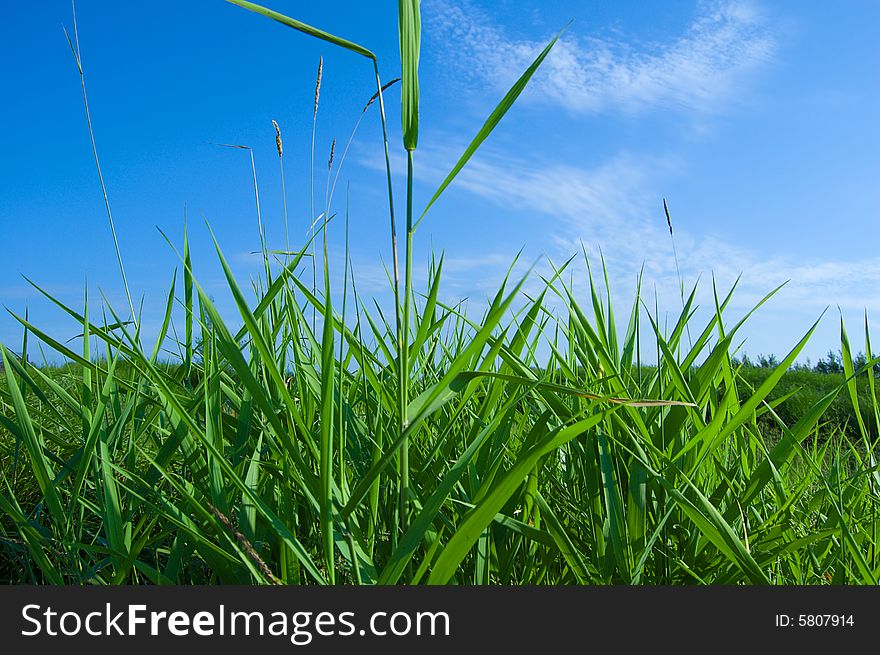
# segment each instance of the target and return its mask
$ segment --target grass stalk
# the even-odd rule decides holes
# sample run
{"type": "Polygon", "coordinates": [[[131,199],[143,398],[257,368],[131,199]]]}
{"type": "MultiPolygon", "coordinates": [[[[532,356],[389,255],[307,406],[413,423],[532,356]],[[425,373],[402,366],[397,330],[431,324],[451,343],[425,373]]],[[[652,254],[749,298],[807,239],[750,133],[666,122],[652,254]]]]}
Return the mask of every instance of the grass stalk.
{"type": "MultiPolygon", "coordinates": [[[[317,220],[315,213],[314,191],[315,183],[314,179],[315,157],[315,146],[317,119],[323,72],[323,57],[320,57],[316,76],[310,149],[310,227],[312,239],[312,278],[313,276],[312,292],[316,294],[317,288],[317,263],[315,249],[315,224],[317,220]]],[[[312,314],[312,330],[315,331],[316,325],[316,315],[317,309],[313,307],[312,314]]]]}
{"type": "Polygon", "coordinates": [[[281,186],[283,219],[285,236],[285,263],[289,258],[290,247],[288,213],[285,179],[283,160],[283,142],[280,127],[273,118],[272,123],[275,131],[276,139],[276,149],[278,154],[281,186]]]}
{"type": "Polygon", "coordinates": [[[74,37],[72,42],[66,30],[64,32],[74,56],[80,79],[83,102],[92,151],[101,189],[116,256],[129,308],[132,322],[137,320],[128,283],[121,251],[111,208],[98,154],[90,113],[83,68],[79,40],[75,6],[75,0],[72,0],[72,6],[74,37]]]}

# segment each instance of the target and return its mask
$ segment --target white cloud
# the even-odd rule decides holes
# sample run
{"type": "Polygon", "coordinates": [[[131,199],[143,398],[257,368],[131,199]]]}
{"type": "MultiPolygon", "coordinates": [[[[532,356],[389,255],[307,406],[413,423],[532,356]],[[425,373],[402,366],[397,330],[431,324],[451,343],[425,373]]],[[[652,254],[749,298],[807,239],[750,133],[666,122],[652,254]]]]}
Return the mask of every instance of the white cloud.
{"type": "MultiPolygon", "coordinates": [[[[676,227],[677,267],[662,207],[663,190],[689,167],[683,155],[655,154],[623,149],[594,166],[572,165],[535,154],[514,154],[486,146],[464,168],[446,194],[466,191],[491,202],[543,234],[516,267],[522,273],[540,249],[558,264],[579,252],[582,241],[596,269],[601,247],[618,305],[631,303],[637,275],[644,265],[643,298],[652,305],[655,288],[661,310],[674,314],[681,307],[679,271],[688,289],[700,278],[697,300],[703,317],[713,312],[712,280],[723,295],[741,275],[730,309],[740,317],[779,284],[788,281],[784,289],[750,321],[748,352],[782,352],[795,343],[826,307],[840,306],[849,324],[855,326],[866,308],[870,316],[880,313],[880,257],[853,261],[840,257],[808,262],[797,253],[754,248],[750,245],[676,227]]],[[[667,107],[699,120],[745,98],[751,75],[768,62],[776,50],[774,31],[751,1],[700,2],[696,17],[683,32],[661,43],[633,45],[567,34],[526,91],[532,101],[549,102],[580,115],[623,112],[637,114],[667,107]]],[[[443,57],[449,57],[456,74],[471,75],[484,84],[505,90],[541,49],[545,42],[512,39],[480,8],[447,0],[431,0],[424,11],[429,38],[444,39],[443,57]]],[[[455,294],[481,297],[495,290],[507,271],[513,253],[488,252],[478,258],[447,261],[444,288],[455,294]]],[[[418,154],[419,177],[433,191],[465,146],[453,139],[441,147],[422,147],[418,154]]],[[[836,345],[835,320],[827,319],[814,339],[813,357],[836,345]]],[[[553,273],[547,261],[539,264],[527,286],[532,293],[541,290],[540,276],[553,273]]],[[[576,288],[584,292],[587,278],[582,263],[572,267],[576,288]]],[[[361,159],[366,166],[383,168],[384,162],[361,159]]],[[[618,319],[625,321],[627,308],[618,306],[618,319]]],[[[712,216],[705,216],[702,225],[713,225],[712,216]]],[[[401,162],[394,160],[394,171],[402,170],[401,162]]],[[[441,202],[431,213],[443,212],[441,202]]]]}
{"type": "MultiPolygon", "coordinates": [[[[656,286],[661,306],[672,312],[680,302],[678,273],[662,206],[662,190],[668,178],[679,173],[682,164],[674,158],[650,157],[624,152],[590,169],[529,158],[523,159],[484,148],[457,177],[455,187],[484,198],[504,210],[533,214],[531,219],[545,233],[544,252],[558,264],[580,251],[582,241],[593,262],[598,262],[601,248],[608,266],[613,288],[629,290],[644,264],[644,288],[651,297],[656,286]]],[[[701,277],[697,299],[705,309],[713,306],[711,278],[718,281],[719,292],[724,292],[741,276],[731,307],[741,312],[749,309],[775,287],[787,281],[786,287],[772,300],[772,310],[798,317],[800,324],[780,325],[779,329],[797,330],[818,316],[826,306],[839,307],[854,320],[866,309],[872,316],[880,312],[880,258],[858,260],[834,259],[805,262],[801,256],[782,252],[769,254],[710,235],[700,235],[675,227],[675,241],[681,274],[688,289],[701,277]]],[[[458,290],[469,292],[496,289],[512,259],[512,254],[489,253],[478,259],[450,260],[446,278],[458,290]]],[[[422,149],[419,170],[428,178],[440,179],[457,150],[451,147],[422,149]]],[[[536,272],[548,275],[551,267],[541,263],[536,272]]],[[[519,271],[533,262],[523,259],[519,271]]],[[[675,225],[675,206],[670,207],[675,225]]],[[[541,287],[536,278],[534,289],[541,287]]]]}
{"type": "MultiPolygon", "coordinates": [[[[626,321],[638,274],[643,266],[642,299],[653,307],[655,290],[661,313],[669,312],[671,321],[681,308],[679,276],[662,206],[663,190],[687,169],[687,163],[676,156],[658,156],[622,151],[593,167],[575,166],[532,155],[527,158],[484,146],[461,172],[445,195],[466,191],[498,206],[497,219],[522,221],[524,232],[541,233],[541,238],[529,241],[527,250],[514,269],[513,279],[525,273],[538,255],[547,255],[558,266],[585,247],[596,273],[602,252],[607,266],[619,320],[626,321]]],[[[746,324],[746,351],[785,354],[828,306],[831,310],[803,355],[816,359],[840,342],[836,316],[839,305],[852,333],[857,331],[866,310],[871,318],[880,314],[880,258],[806,260],[797,253],[764,251],[707,233],[689,231],[676,223],[676,205],[670,199],[680,273],[688,292],[699,279],[696,301],[703,321],[713,312],[713,278],[721,296],[740,278],[729,308],[728,321],[751,310],[769,292],[782,283],[786,286],[746,324]]],[[[442,293],[448,303],[468,296],[470,308],[480,311],[485,299],[495,294],[516,253],[478,249],[454,258],[447,256],[442,293]]],[[[448,140],[443,147],[429,146],[419,149],[418,171],[427,191],[435,189],[465,145],[448,140]]],[[[540,278],[554,273],[550,263],[540,260],[522,290],[533,297],[544,289],[540,278]]],[[[573,263],[564,278],[572,281],[581,300],[588,298],[586,270],[582,261],[573,263]]],[[[363,156],[360,164],[384,171],[384,160],[363,156]]],[[[392,157],[394,175],[403,175],[403,159],[392,157]]],[[[700,221],[703,226],[718,223],[709,214],[700,221]]],[[[431,211],[432,215],[444,212],[442,200],[431,211]]]]}
{"type": "MultiPolygon", "coordinates": [[[[614,111],[637,113],[653,107],[659,107],[709,113],[737,99],[739,86],[746,76],[771,58],[776,46],[774,36],[756,6],[747,0],[699,3],[697,15],[683,32],[661,41],[634,46],[625,42],[586,36],[575,26],[562,37],[532,82],[528,96],[561,106],[574,113],[596,113],[614,111]]],[[[465,1],[433,0],[426,7],[427,35],[446,42],[442,52],[461,74],[470,75],[485,83],[505,89],[517,78],[546,44],[547,40],[517,40],[509,37],[486,12],[465,1]]]]}

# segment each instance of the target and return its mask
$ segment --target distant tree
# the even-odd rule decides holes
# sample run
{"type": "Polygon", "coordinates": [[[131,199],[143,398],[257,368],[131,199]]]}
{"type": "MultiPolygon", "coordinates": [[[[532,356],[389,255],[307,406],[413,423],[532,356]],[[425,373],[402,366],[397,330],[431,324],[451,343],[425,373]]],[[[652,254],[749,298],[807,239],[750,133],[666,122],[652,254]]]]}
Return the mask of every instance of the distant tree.
{"type": "Polygon", "coordinates": [[[814,368],[814,371],[818,373],[829,374],[838,374],[843,372],[842,355],[829,350],[826,357],[819,359],[814,368]]]}
{"type": "Polygon", "coordinates": [[[797,362],[792,365],[790,370],[797,371],[813,371],[813,366],[809,357],[808,357],[802,362],[797,362]]]}
{"type": "Polygon", "coordinates": [[[772,354],[768,356],[764,356],[763,354],[758,354],[757,366],[761,368],[775,368],[780,364],[776,356],[772,354]]]}

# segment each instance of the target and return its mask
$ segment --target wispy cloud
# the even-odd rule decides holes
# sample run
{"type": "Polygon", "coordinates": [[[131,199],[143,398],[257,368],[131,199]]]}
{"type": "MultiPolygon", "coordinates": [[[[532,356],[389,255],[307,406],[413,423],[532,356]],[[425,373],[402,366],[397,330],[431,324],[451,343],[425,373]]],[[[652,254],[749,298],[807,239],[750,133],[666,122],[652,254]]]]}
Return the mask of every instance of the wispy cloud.
{"type": "MultiPolygon", "coordinates": [[[[623,151],[590,169],[531,157],[527,159],[491,149],[481,150],[455,180],[455,188],[474,194],[523,219],[536,222],[545,236],[542,252],[561,262],[579,251],[582,241],[589,255],[597,259],[602,249],[613,280],[619,284],[630,284],[644,266],[645,285],[659,288],[661,303],[674,306],[680,287],[671,241],[662,207],[663,188],[687,166],[677,158],[652,156],[623,151]]],[[[805,262],[797,253],[759,251],[747,245],[706,233],[697,234],[676,226],[675,235],[680,271],[687,286],[701,278],[714,277],[723,289],[742,276],[733,306],[750,308],[775,286],[788,282],[774,303],[775,309],[802,312],[815,316],[829,304],[850,312],[880,312],[880,258],[854,260],[830,258],[805,262]]],[[[456,286],[474,288],[474,271],[479,269],[479,279],[489,288],[503,277],[513,254],[489,253],[479,258],[448,261],[451,278],[462,277],[456,286]]],[[[441,179],[459,149],[449,146],[422,150],[420,172],[428,179],[441,179]]],[[[702,284],[701,302],[711,306],[711,284],[702,284]]],[[[712,216],[705,216],[705,224],[712,225],[712,216]]],[[[673,223],[676,216],[672,201],[673,223]]]]}
{"type": "MultiPolygon", "coordinates": [[[[656,107],[711,113],[734,100],[743,79],[771,58],[776,48],[776,39],[759,9],[747,0],[699,3],[696,16],[683,32],[661,41],[641,44],[568,33],[558,43],[533,82],[529,97],[559,105],[574,113],[596,113],[614,111],[637,113],[656,107]]],[[[547,41],[519,40],[509,37],[485,11],[466,1],[432,0],[426,11],[429,33],[453,45],[443,48],[443,53],[462,74],[471,75],[490,85],[506,88],[525,68],[547,41]]]]}
{"type": "MultiPolygon", "coordinates": [[[[797,341],[826,306],[839,306],[853,325],[865,309],[873,316],[880,312],[880,257],[855,261],[834,255],[811,261],[779,244],[754,245],[745,238],[721,237],[702,227],[697,233],[675,223],[676,264],[661,199],[673,181],[694,173],[685,149],[669,143],[665,152],[650,152],[650,145],[624,145],[594,164],[567,164],[534,149],[507,151],[487,143],[459,175],[446,195],[466,192],[496,205],[506,220],[528,222],[529,248],[516,271],[521,271],[543,253],[560,264],[584,247],[595,265],[603,252],[612,285],[625,303],[631,301],[636,278],[643,269],[645,300],[656,292],[661,312],[681,309],[681,278],[688,288],[702,278],[696,299],[704,316],[713,313],[712,278],[722,293],[740,279],[730,308],[742,316],[775,287],[787,281],[785,288],[753,320],[750,351],[778,352],[797,341]]],[[[530,101],[551,103],[580,116],[627,113],[642,117],[649,112],[668,109],[682,113],[698,124],[747,99],[754,74],[774,58],[777,48],[777,32],[753,1],[699,2],[693,20],[680,33],[651,44],[567,33],[526,92],[530,101]]],[[[472,76],[494,90],[506,90],[547,41],[513,39],[486,11],[467,1],[431,0],[424,5],[429,38],[444,39],[442,53],[457,75],[472,76]]],[[[466,296],[494,288],[504,278],[513,255],[489,251],[456,265],[449,259],[444,283],[466,296]]],[[[419,150],[418,176],[430,191],[436,188],[465,146],[454,138],[433,139],[444,146],[426,146],[419,150]]],[[[820,354],[836,341],[834,321],[825,321],[816,339],[820,354]]],[[[552,275],[552,266],[546,260],[537,266],[530,288],[541,290],[539,275],[552,275]]],[[[587,281],[583,265],[572,267],[572,281],[582,292],[587,281]]],[[[702,217],[701,226],[723,223],[710,215],[702,217]]],[[[363,158],[360,163],[379,168],[384,162],[363,158]]],[[[672,197],[673,222],[677,207],[672,197]]],[[[432,212],[443,212],[442,202],[432,212]]],[[[396,171],[402,162],[392,161],[396,171]]]]}

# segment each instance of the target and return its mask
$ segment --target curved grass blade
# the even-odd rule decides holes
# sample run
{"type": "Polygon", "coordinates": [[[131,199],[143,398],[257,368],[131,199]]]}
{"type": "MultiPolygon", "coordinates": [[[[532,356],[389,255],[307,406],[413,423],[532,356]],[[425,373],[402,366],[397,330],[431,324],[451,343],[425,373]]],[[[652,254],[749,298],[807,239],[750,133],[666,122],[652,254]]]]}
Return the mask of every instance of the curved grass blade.
{"type": "Polygon", "coordinates": [[[523,91],[538,68],[543,62],[555,44],[567,27],[565,27],[550,42],[510,89],[493,111],[466,149],[450,172],[437,189],[413,226],[413,231],[417,228],[431,207],[468,162],[473,155],[495,128],[523,91]]]}
{"type": "Polygon", "coordinates": [[[541,457],[570,441],[580,436],[603,421],[614,409],[595,414],[572,425],[552,432],[532,448],[520,455],[513,467],[489,490],[472,511],[470,511],[437,557],[428,580],[429,584],[447,584],[454,574],[459,565],[481,534],[522,483],[541,457]]]}
{"type": "Polygon", "coordinates": [[[225,0],[228,2],[258,14],[262,15],[308,35],[328,42],[375,61],[375,55],[368,49],[357,44],[301,22],[260,5],[242,0],[225,0]]]}

